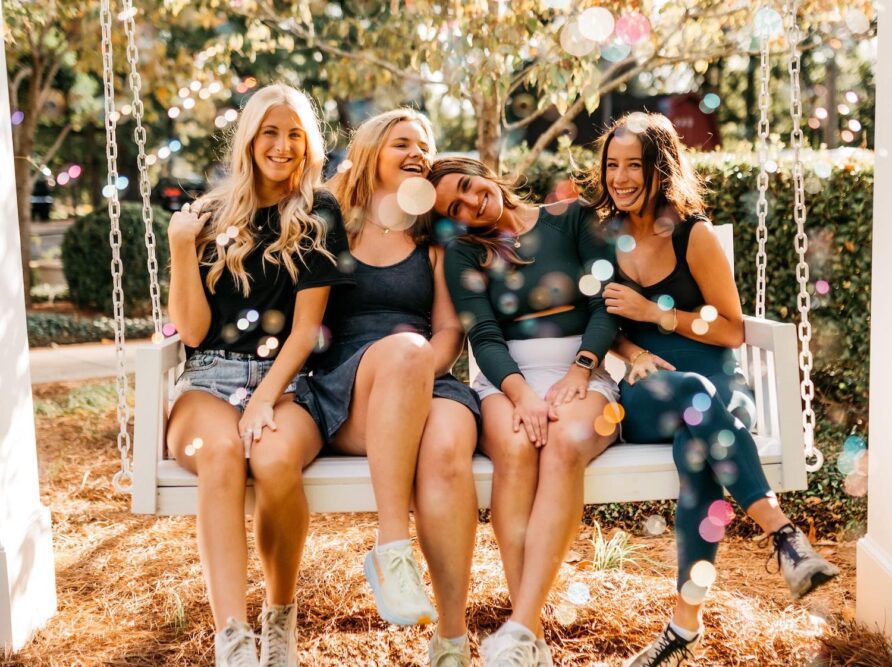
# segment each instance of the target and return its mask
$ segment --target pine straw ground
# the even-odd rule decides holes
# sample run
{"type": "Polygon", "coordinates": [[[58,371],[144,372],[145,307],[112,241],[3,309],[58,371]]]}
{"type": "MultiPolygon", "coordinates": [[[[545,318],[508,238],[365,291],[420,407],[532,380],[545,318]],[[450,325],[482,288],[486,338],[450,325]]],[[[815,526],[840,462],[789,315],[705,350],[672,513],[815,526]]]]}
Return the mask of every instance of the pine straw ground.
{"type": "MultiPolygon", "coordinates": [[[[0,661],[5,666],[134,665],[209,665],[213,663],[211,617],[206,601],[195,541],[195,522],[191,517],[159,518],[130,515],[127,498],[113,494],[109,483],[116,466],[114,400],[111,383],[48,384],[34,388],[43,502],[52,508],[59,612],[22,652],[0,661]]],[[[719,575],[705,617],[707,640],[699,666],[756,664],[761,667],[803,665],[892,665],[892,654],[884,640],[851,624],[854,593],[854,543],[825,543],[820,547],[842,568],[842,575],[803,604],[791,604],[779,577],[765,575],[763,565],[768,552],[750,540],[736,539],[721,547],[719,575]]],[[[301,665],[379,666],[424,664],[430,629],[399,629],[379,620],[361,570],[362,557],[374,542],[374,515],[314,515],[298,586],[301,665]]],[[[669,537],[632,539],[642,546],[637,561],[622,569],[600,572],[566,563],[544,614],[546,633],[558,665],[617,665],[633,649],[650,640],[665,622],[673,597],[674,541],[669,537]],[[583,583],[591,592],[591,601],[575,605],[568,595],[569,585],[583,583]]],[[[490,524],[479,525],[468,614],[475,656],[479,639],[494,630],[506,617],[509,604],[490,524]]],[[[251,558],[249,618],[259,614],[263,592],[257,558],[251,558]]],[[[582,526],[570,559],[584,562],[592,556],[591,528],[582,526]]]]}

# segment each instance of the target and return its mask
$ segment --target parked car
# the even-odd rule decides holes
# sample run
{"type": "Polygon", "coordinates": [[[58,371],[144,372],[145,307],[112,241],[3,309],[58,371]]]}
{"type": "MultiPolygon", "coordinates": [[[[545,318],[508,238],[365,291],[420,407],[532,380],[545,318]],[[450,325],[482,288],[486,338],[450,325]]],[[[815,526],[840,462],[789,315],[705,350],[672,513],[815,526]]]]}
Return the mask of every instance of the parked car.
{"type": "Polygon", "coordinates": [[[159,180],[152,192],[152,200],[168,211],[174,212],[180,210],[184,204],[194,201],[208,190],[208,183],[202,179],[188,178],[165,178],[159,180]]]}
{"type": "Polygon", "coordinates": [[[48,221],[54,199],[49,185],[45,179],[39,178],[35,184],[31,196],[31,214],[32,220],[48,221]]]}

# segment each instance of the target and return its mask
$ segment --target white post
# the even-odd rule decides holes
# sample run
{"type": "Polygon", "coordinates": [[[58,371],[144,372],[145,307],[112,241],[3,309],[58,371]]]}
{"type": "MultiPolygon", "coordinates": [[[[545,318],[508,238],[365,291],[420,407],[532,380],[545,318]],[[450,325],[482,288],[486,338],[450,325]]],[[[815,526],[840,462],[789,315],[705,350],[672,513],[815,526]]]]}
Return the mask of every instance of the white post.
{"type": "Polygon", "coordinates": [[[857,560],[856,614],[858,619],[872,629],[878,628],[892,639],[892,503],[892,409],[892,388],[889,383],[892,372],[892,357],[888,344],[889,333],[892,329],[892,302],[889,297],[892,292],[892,229],[887,218],[892,207],[892,70],[888,65],[892,60],[892,11],[882,9],[877,2],[879,20],[876,77],[876,151],[873,228],[870,369],[870,406],[868,504],[868,534],[858,542],[857,560]]]}
{"type": "MultiPolygon", "coordinates": [[[[19,238],[5,50],[0,47],[0,221],[0,318],[0,348],[4,357],[0,367],[0,385],[3,389],[3,398],[0,402],[0,645],[5,650],[17,651],[26,643],[34,631],[56,612],[56,600],[50,514],[40,501],[23,289],[20,242],[26,243],[30,240],[19,238]]],[[[3,31],[2,5],[0,1],[0,35],[3,31]]]]}

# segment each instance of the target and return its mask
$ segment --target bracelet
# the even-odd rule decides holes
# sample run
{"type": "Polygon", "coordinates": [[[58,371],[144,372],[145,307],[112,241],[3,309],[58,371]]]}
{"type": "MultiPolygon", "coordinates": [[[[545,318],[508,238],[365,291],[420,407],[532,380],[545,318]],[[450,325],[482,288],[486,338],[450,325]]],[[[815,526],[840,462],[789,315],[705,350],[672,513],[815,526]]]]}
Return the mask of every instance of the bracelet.
{"type": "Polygon", "coordinates": [[[649,350],[643,349],[641,350],[631,357],[630,361],[630,365],[634,365],[640,356],[644,355],[645,354],[650,354],[649,350]]]}

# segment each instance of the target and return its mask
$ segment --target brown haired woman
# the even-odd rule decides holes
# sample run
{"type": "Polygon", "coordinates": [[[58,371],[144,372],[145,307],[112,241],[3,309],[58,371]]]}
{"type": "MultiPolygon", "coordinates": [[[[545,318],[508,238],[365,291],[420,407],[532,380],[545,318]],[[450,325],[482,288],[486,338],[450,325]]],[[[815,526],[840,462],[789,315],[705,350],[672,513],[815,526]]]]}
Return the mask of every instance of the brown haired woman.
{"type": "Polygon", "coordinates": [[[749,432],[755,411],[752,395],[731,351],[743,343],[743,316],[732,271],[705,215],[700,181],[685,160],[675,128],[664,115],[636,113],[618,120],[600,140],[600,160],[588,181],[600,192],[594,206],[616,235],[618,276],[603,291],[609,312],[621,317],[618,351],[631,362],[630,374],[620,385],[625,416],[621,436],[631,443],[673,442],[673,453],[681,484],[676,513],[678,564],[676,612],[660,636],[626,664],[636,667],[677,666],[692,658],[703,633],[700,613],[702,601],[715,574],[713,565],[729,507],[723,499],[724,487],[772,539],[780,567],[794,598],[800,598],[839,572],[814,552],[805,535],[784,516],[762,470],[755,443],[749,432]],[[676,370],[657,369],[655,354],[673,366],[676,370]]]}
{"type": "Polygon", "coordinates": [[[598,261],[612,268],[610,248],[592,232],[593,212],[572,201],[541,209],[517,197],[509,185],[480,162],[464,158],[445,158],[435,162],[428,177],[436,188],[435,211],[466,227],[466,232],[447,247],[445,267],[450,294],[466,326],[481,372],[472,383],[482,400],[483,431],[480,445],[493,462],[492,518],[503,561],[513,608],[512,618],[480,646],[487,667],[552,665],[551,654],[541,635],[540,612],[582,518],[584,470],[614,439],[614,426],[603,419],[606,406],[617,399],[617,386],[600,365],[617,329],[600,295],[586,296],[577,285],[598,261]]]}

